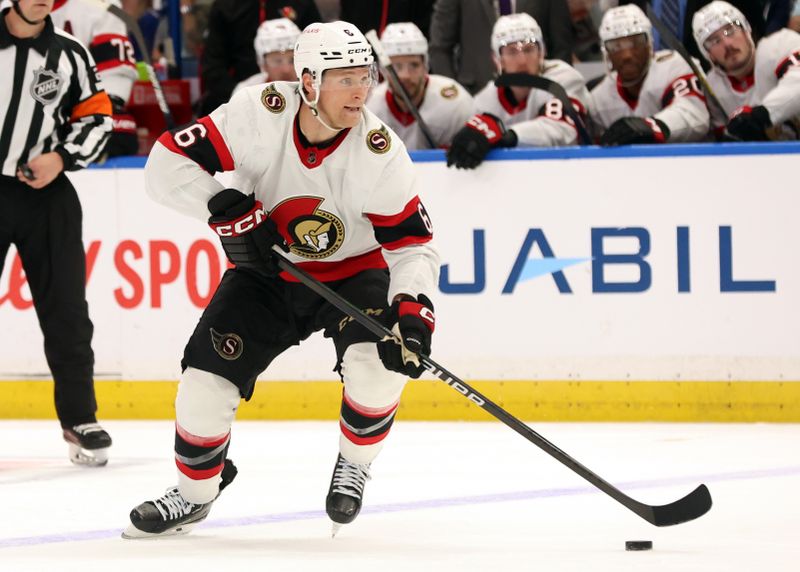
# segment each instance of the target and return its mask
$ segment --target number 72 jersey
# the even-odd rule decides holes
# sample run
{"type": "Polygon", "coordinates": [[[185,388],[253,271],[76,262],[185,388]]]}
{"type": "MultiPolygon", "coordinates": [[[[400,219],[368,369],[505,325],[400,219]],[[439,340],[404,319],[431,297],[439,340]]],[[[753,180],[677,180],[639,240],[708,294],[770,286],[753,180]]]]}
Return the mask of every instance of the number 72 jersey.
{"type": "MultiPolygon", "coordinates": [[[[125,24],[118,18],[103,8],[102,4],[94,0],[56,0],[51,15],[54,25],[73,35],[88,48],[94,59],[105,90],[110,95],[118,97],[124,102],[128,102],[133,84],[137,77],[133,48],[128,36],[125,24]]],[[[119,6],[119,0],[108,1],[119,6]]]]}

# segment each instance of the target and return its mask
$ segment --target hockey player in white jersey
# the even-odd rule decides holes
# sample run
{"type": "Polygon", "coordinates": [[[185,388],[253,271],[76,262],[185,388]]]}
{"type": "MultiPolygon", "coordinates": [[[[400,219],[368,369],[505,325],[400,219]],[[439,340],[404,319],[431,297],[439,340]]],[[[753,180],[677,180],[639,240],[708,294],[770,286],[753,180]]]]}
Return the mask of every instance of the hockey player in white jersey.
{"type": "MultiPolygon", "coordinates": [[[[573,121],[564,111],[562,102],[547,91],[524,87],[497,87],[491,81],[474,97],[475,114],[456,135],[447,156],[448,166],[471,169],[477,167],[493,147],[534,146],[558,146],[573,145],[578,142],[578,131],[573,121]]],[[[491,40],[493,58],[500,73],[524,73],[541,76],[562,86],[579,116],[585,119],[589,97],[583,77],[570,65],[560,60],[545,60],[546,52],[541,28],[535,20],[525,12],[500,17],[494,25],[491,40]]]]}
{"type": "Polygon", "coordinates": [[[755,46],[749,23],[738,9],[725,1],[714,1],[695,13],[692,24],[694,37],[701,52],[712,65],[708,81],[728,117],[723,118],[713,117],[718,132],[727,123],[726,130],[729,135],[740,140],[800,139],[800,34],[789,29],[782,29],[763,39],[755,46]]]}
{"type": "MultiPolygon", "coordinates": [[[[381,41],[402,84],[426,125],[437,147],[448,147],[455,134],[473,114],[473,100],[468,91],[451,78],[428,73],[428,42],[417,26],[409,22],[388,24],[381,36],[381,41]]],[[[408,150],[425,149],[431,148],[413,115],[406,107],[402,97],[397,95],[397,88],[391,85],[391,80],[381,84],[372,91],[367,103],[369,109],[373,112],[402,139],[408,150]]]]}
{"type": "Polygon", "coordinates": [[[608,10],[602,19],[599,31],[604,59],[609,73],[592,91],[590,115],[602,145],[618,145],[640,143],[689,142],[703,140],[709,132],[709,113],[696,76],[688,64],[675,52],[668,50],[653,52],[652,26],[650,21],[637,5],[625,5],[608,10]]]}
{"type": "MultiPolygon", "coordinates": [[[[106,91],[111,99],[113,108],[113,131],[105,152],[107,156],[134,155],[138,152],[137,126],[135,119],[126,109],[134,83],[138,76],[133,48],[128,37],[125,24],[95,0],[56,0],[51,16],[55,25],[71,34],[88,47],[97,65],[97,69],[106,91]]],[[[109,3],[120,6],[119,0],[108,0],[109,3]]]]}
{"type": "Polygon", "coordinates": [[[254,42],[256,57],[261,71],[240,82],[235,86],[233,94],[246,87],[262,84],[268,81],[297,81],[293,60],[294,46],[301,32],[294,22],[286,18],[278,18],[264,21],[258,28],[254,42]]]}
{"type": "Polygon", "coordinates": [[[232,421],[241,398],[250,399],[257,377],[276,356],[320,329],[333,340],[344,388],[341,409],[339,451],[326,501],[326,511],[336,526],[353,521],[359,512],[370,467],[392,425],[407,375],[418,377],[423,372],[414,352],[429,353],[434,324],[433,308],[428,295],[436,288],[439,262],[431,243],[432,225],[420,200],[413,166],[403,143],[363,105],[376,76],[370,44],[354,25],[344,22],[308,25],[295,46],[295,67],[301,83],[277,82],[242,89],[230,102],[185,128],[165,133],[154,147],[145,168],[146,189],[152,198],[181,212],[210,222],[234,268],[227,271],[185,348],[176,404],[175,458],[178,469],[178,486],[132,510],[128,538],[184,533],[207,515],[213,501],[236,473],[227,456],[232,421]],[[388,340],[377,342],[368,331],[287,274],[279,271],[272,254],[272,245],[283,247],[290,259],[369,314],[378,316],[404,340],[403,345],[388,340]],[[233,169],[240,187],[224,189],[212,174],[233,169]]]}

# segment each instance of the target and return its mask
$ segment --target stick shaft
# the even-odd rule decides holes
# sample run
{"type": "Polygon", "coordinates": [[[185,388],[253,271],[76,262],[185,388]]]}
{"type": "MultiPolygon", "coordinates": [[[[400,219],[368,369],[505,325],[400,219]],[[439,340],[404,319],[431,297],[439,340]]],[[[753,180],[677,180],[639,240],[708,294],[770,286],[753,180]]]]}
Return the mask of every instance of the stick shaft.
{"type": "Polygon", "coordinates": [[[430,148],[436,149],[437,146],[429,128],[421,116],[418,109],[411,100],[409,95],[400,81],[398,76],[391,62],[390,58],[386,53],[374,29],[364,34],[372,46],[380,66],[386,71],[390,78],[392,84],[406,107],[412,115],[417,123],[430,148]]]}
{"type": "MultiPolygon", "coordinates": [[[[505,424],[577,474],[639,516],[657,526],[663,526],[688,521],[703,515],[710,507],[710,496],[706,502],[695,502],[693,495],[697,495],[697,491],[671,505],[656,507],[644,504],[630,497],[573,458],[511,414],[427,356],[419,354],[420,363],[430,372],[452,388],[505,424]]],[[[379,339],[396,336],[389,329],[287,259],[277,247],[272,247],[278,266],[371,332],[379,339]]],[[[707,490],[702,486],[697,490],[707,490]]]]}

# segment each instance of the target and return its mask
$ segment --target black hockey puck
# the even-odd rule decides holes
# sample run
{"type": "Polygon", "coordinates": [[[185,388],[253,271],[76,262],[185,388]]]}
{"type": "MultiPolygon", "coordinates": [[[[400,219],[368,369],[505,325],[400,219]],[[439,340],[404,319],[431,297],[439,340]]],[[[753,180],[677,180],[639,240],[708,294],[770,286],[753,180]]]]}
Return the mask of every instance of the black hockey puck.
{"type": "Polygon", "coordinates": [[[646,540],[648,541],[625,541],[625,547],[626,551],[641,551],[650,550],[654,547],[652,541],[646,540]]]}

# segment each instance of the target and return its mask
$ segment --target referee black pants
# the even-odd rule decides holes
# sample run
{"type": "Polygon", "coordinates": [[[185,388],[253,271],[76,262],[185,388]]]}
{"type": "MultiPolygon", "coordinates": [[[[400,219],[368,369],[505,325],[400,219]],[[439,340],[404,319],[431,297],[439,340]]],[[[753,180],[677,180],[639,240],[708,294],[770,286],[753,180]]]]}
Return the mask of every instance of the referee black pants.
{"type": "Polygon", "coordinates": [[[90,345],[94,327],[89,317],[85,293],[86,266],[84,246],[82,240],[82,211],[76,191],[63,172],[47,187],[37,190],[13,178],[0,175],[0,275],[10,243],[18,250],[31,292],[35,309],[44,338],[44,351],[55,385],[55,406],[62,428],[95,421],[96,404],[93,380],[94,355],[90,345]]]}

